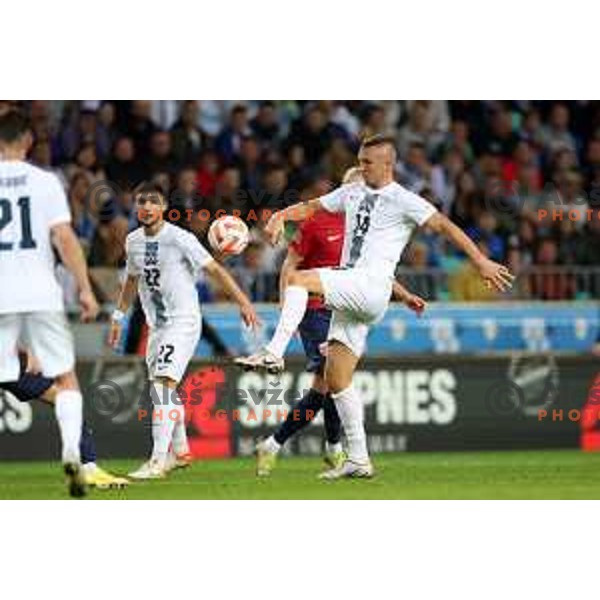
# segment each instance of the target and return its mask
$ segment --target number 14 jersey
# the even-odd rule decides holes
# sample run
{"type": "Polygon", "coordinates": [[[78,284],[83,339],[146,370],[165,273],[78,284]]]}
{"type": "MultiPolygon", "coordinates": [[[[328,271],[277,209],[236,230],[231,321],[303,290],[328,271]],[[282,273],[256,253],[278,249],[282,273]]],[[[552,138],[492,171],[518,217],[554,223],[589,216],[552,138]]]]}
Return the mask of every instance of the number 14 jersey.
{"type": "Polygon", "coordinates": [[[374,277],[393,278],[398,261],[415,228],[424,224],[437,210],[433,205],[395,182],[391,183],[379,189],[371,189],[363,183],[358,183],[345,185],[320,198],[321,205],[329,212],[345,213],[345,237],[341,263],[343,267],[364,269],[374,277]]]}

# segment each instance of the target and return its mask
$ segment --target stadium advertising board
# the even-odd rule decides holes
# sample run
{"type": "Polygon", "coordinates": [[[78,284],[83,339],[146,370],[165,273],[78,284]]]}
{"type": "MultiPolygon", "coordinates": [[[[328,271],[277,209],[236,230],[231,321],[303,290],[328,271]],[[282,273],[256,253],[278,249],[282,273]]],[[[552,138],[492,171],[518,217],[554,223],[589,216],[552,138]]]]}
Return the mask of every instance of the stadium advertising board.
{"type": "MultiPolygon", "coordinates": [[[[449,356],[365,360],[355,374],[355,385],[364,401],[370,446],[374,452],[476,450],[575,447],[582,442],[582,434],[594,437],[600,406],[599,380],[593,388],[600,366],[594,357],[555,356],[550,354],[514,354],[506,357],[484,358],[449,356]]],[[[293,405],[310,386],[311,376],[303,371],[304,363],[291,361],[285,373],[278,377],[236,370],[229,365],[196,361],[192,364],[182,388],[192,452],[199,457],[221,457],[252,454],[255,439],[272,431],[293,409],[293,405]]],[[[151,412],[161,407],[151,406],[147,395],[144,364],[136,358],[110,358],[80,363],[79,372],[86,399],[86,416],[95,433],[100,457],[140,457],[149,451],[151,412]]],[[[37,403],[25,406],[7,394],[0,396],[0,454],[4,460],[44,459],[58,456],[58,435],[47,436],[47,430],[56,426],[50,409],[37,403]]],[[[319,454],[322,446],[322,420],[319,414],[303,434],[290,441],[287,453],[319,454]]]]}

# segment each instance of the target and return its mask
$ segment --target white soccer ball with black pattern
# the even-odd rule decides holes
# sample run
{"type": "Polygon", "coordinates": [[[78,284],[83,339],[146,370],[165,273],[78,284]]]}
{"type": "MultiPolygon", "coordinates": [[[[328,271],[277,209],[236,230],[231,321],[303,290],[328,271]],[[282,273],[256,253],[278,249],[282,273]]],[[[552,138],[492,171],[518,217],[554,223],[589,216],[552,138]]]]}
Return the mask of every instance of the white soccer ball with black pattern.
{"type": "Polygon", "coordinates": [[[249,231],[247,225],[240,218],[233,216],[224,216],[214,221],[210,227],[208,234],[208,241],[215,252],[224,256],[239,255],[247,246],[249,242],[249,231]]]}

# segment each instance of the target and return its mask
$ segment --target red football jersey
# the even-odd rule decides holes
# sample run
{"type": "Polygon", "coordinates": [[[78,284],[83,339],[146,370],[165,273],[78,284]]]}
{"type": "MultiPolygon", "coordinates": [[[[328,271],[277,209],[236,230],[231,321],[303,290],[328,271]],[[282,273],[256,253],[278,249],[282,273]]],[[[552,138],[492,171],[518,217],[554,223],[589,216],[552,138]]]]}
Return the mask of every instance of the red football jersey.
{"type": "MultiPolygon", "coordinates": [[[[335,267],[339,265],[344,241],[345,221],[343,213],[332,213],[325,211],[319,211],[302,223],[289,247],[303,258],[297,268],[304,270],[325,267],[335,267]]],[[[308,309],[323,308],[323,299],[319,296],[310,296],[308,304],[308,309]]]]}

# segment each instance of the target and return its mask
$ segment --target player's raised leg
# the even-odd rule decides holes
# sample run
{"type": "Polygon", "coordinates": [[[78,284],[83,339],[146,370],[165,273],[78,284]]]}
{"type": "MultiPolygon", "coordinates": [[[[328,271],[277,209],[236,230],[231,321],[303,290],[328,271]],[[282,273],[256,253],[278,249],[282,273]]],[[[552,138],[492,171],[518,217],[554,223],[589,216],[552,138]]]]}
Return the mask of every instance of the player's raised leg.
{"type": "Polygon", "coordinates": [[[279,321],[272,339],[264,348],[255,354],[247,357],[240,357],[234,360],[235,364],[248,369],[258,369],[265,370],[271,373],[278,373],[284,370],[284,362],[283,357],[291,339],[302,320],[306,311],[309,293],[323,294],[323,288],[319,274],[317,270],[309,270],[305,271],[297,271],[290,275],[289,283],[285,290],[283,304],[279,321]]]}

